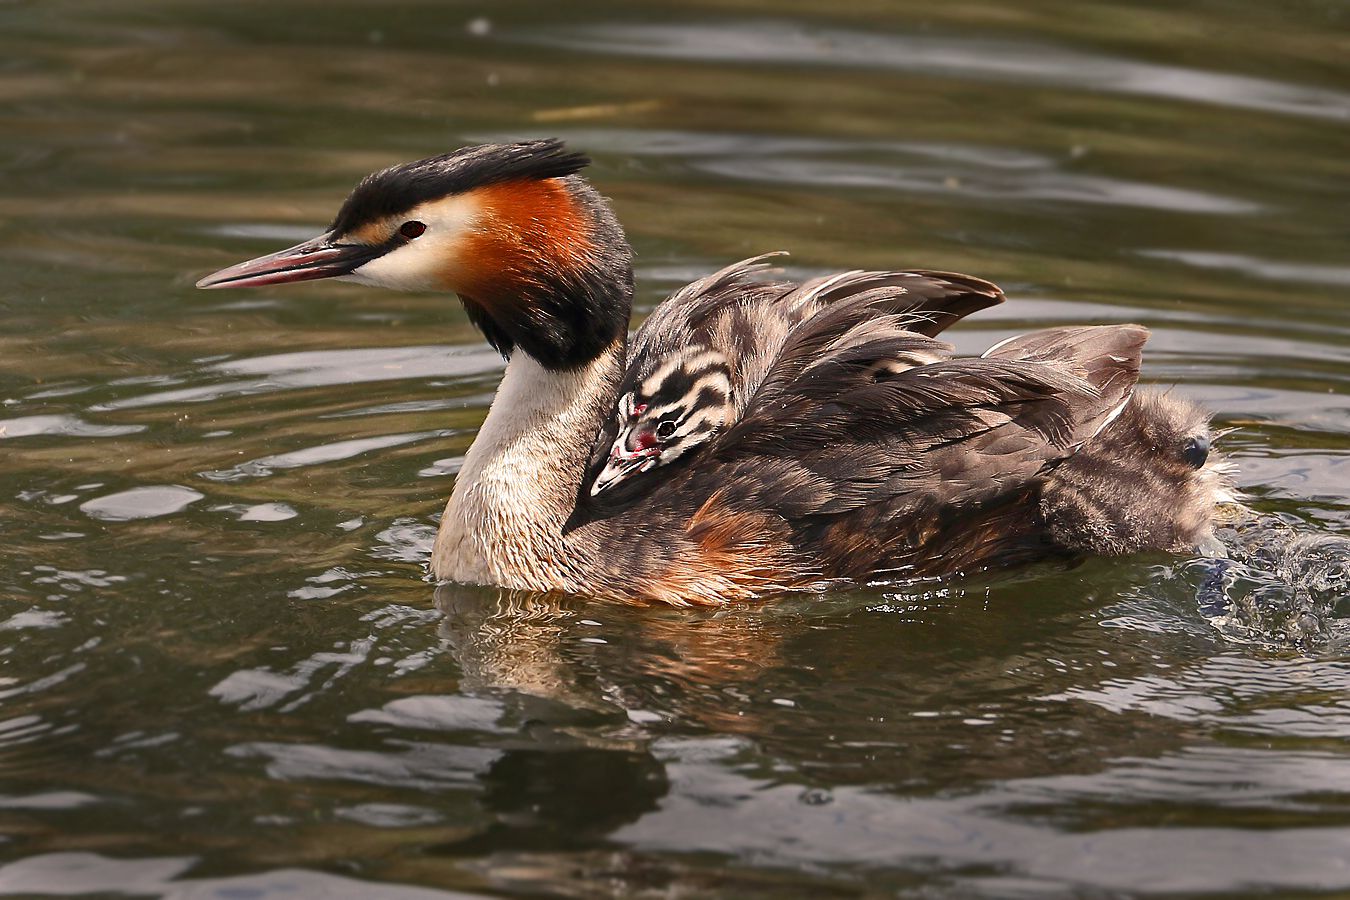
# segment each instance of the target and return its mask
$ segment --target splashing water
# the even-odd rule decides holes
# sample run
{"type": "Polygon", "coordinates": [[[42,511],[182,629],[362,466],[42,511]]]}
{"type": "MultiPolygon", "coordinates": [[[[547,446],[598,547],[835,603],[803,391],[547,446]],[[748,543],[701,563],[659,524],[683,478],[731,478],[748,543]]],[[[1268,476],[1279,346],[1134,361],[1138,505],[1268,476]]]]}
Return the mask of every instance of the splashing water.
{"type": "Polygon", "coordinates": [[[1350,594],[1350,536],[1315,532],[1310,525],[1295,516],[1272,514],[1252,517],[1220,527],[1218,537],[1228,551],[1229,558],[1196,558],[1179,567],[1175,574],[1192,583],[1199,613],[1225,640],[1274,650],[1291,649],[1306,652],[1324,652],[1335,638],[1338,608],[1350,594]]]}

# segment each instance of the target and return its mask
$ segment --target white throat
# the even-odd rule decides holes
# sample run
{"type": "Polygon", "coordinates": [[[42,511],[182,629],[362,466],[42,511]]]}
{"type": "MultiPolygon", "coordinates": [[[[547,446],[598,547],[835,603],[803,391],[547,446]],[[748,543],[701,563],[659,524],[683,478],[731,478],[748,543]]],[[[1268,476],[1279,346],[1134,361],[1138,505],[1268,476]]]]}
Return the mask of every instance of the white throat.
{"type": "Polygon", "coordinates": [[[442,518],[431,556],[431,572],[438,579],[538,590],[576,590],[561,530],[572,509],[595,434],[613,400],[621,362],[621,342],[590,363],[570,371],[549,371],[519,349],[513,354],[488,415],[467,454],[442,518]]]}

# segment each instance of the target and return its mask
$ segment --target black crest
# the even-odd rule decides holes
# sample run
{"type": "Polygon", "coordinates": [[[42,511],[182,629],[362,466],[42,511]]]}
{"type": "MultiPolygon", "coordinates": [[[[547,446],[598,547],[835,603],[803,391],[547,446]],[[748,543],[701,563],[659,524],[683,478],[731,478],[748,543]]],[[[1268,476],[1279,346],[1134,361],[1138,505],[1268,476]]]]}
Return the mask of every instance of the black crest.
{"type": "Polygon", "coordinates": [[[342,205],[330,227],[331,232],[340,235],[366,223],[405,212],[423,202],[483,186],[519,179],[547,179],[575,174],[592,161],[585,154],[566,150],[562,141],[553,139],[533,142],[480,145],[388,168],[365,177],[342,205]]]}

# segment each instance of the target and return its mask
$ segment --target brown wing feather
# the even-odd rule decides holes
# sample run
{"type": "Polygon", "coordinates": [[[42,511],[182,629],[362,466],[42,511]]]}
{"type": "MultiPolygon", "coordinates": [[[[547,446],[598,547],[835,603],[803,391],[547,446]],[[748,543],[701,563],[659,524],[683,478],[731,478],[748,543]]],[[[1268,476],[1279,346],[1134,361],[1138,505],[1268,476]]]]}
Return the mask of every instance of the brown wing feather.
{"type": "Polygon", "coordinates": [[[696,509],[736,522],[756,521],[757,529],[720,544],[720,560],[752,562],[772,553],[777,586],[785,587],[886,573],[904,578],[1040,558],[1054,551],[1036,517],[1036,499],[1045,475],[1112,419],[1132,387],[1144,330],[1131,326],[1051,330],[1004,345],[986,358],[936,361],[895,372],[877,368],[876,362],[919,353],[943,355],[946,345],[875,318],[859,317],[843,303],[813,315],[789,341],[741,419],[702,450],[698,466],[680,466],[598,524],[611,548],[628,543],[628,535],[641,534],[627,563],[635,573],[658,567],[667,576],[703,544],[686,524],[696,509]]]}
{"type": "MultiPolygon", "coordinates": [[[[801,369],[790,361],[808,362],[832,340],[846,338],[855,343],[868,333],[931,336],[968,314],[1002,302],[1004,296],[994,284],[970,276],[924,270],[901,272],[845,272],[796,284],[763,277],[776,271],[765,262],[769,255],[744,260],[679,290],[657,308],[634,336],[627,369],[617,394],[623,398],[674,355],[709,351],[724,355],[732,379],[731,402],[738,414],[745,410],[772,371],[778,380],[790,379],[801,369]]],[[[603,496],[591,497],[591,487],[604,468],[615,438],[625,423],[616,408],[598,430],[567,532],[595,518],[612,516],[673,475],[669,467],[638,474],[603,496]]],[[[920,340],[907,348],[879,349],[872,364],[881,374],[946,358],[951,347],[932,340],[920,340]]],[[[703,460],[703,446],[677,460],[680,469],[703,460]]]]}

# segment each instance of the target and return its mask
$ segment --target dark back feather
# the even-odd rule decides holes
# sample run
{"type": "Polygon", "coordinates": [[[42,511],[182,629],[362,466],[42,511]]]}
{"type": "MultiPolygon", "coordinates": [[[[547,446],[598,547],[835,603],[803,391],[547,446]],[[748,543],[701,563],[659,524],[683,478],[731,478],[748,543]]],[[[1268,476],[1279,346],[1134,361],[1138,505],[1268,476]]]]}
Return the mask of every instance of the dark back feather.
{"type": "Polygon", "coordinates": [[[1041,558],[1054,551],[1036,506],[1045,479],[1118,416],[1131,393],[1146,332],[1135,325],[1053,329],[1007,342],[980,359],[952,359],[948,345],[903,327],[900,317],[865,315],[862,304],[842,302],[818,311],[794,330],[740,417],[697,451],[697,463],[669,466],[601,513],[606,542],[619,546],[636,523],[713,508],[720,517],[739,522],[756,516],[767,542],[788,548],[803,576],[824,581],[878,577],[907,578],[1041,558]],[[933,360],[891,368],[882,363],[895,360],[933,360]]]}
{"type": "Polygon", "coordinates": [[[678,462],[689,464],[706,443],[736,425],[769,379],[791,381],[829,349],[837,355],[869,339],[881,340],[867,362],[874,378],[948,357],[951,348],[930,338],[965,315],[1002,302],[1002,293],[990,283],[967,276],[930,271],[896,272],[851,271],[797,283],[766,277],[777,273],[765,262],[772,254],[743,261],[683,288],[658,307],[635,334],[614,414],[601,430],[578,499],[578,521],[631,501],[650,488],[650,479],[669,477],[669,471],[656,469],[678,462]],[[654,446],[661,454],[644,469],[616,480],[612,460],[639,445],[654,446]],[[897,334],[914,340],[904,347],[886,339],[897,334]],[[603,499],[592,497],[594,489],[612,484],[603,499]]]}

